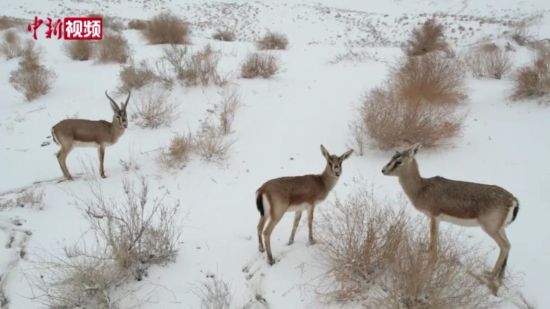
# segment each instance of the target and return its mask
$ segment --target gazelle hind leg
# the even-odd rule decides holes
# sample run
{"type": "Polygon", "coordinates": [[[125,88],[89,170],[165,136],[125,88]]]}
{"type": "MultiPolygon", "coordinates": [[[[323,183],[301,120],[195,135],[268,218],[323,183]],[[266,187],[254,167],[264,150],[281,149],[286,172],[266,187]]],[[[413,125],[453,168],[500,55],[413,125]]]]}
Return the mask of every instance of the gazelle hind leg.
{"type": "Polygon", "coordinates": [[[260,216],[260,218],[259,222],[257,226],[257,230],[259,245],[259,250],[260,252],[264,252],[265,250],[262,237],[262,233],[264,229],[266,221],[266,217],[264,216],[260,216]]]}
{"type": "Polygon", "coordinates": [[[503,274],[501,274],[504,270],[507,260],[510,249],[510,244],[504,233],[503,235],[503,228],[498,228],[492,229],[485,226],[482,226],[485,231],[490,236],[495,240],[500,249],[499,255],[493,269],[490,274],[490,281],[489,285],[494,295],[497,295],[498,289],[501,283],[501,279],[503,274]]]}
{"type": "Polygon", "coordinates": [[[60,150],[56,155],[61,169],[64,175],[68,180],[72,180],[72,177],[68,170],[67,166],[66,165],[66,159],[68,155],[71,150],[71,148],[62,146],[60,150]]]}
{"type": "Polygon", "coordinates": [[[271,234],[274,228],[278,223],[280,220],[280,218],[269,217],[266,228],[262,232],[265,248],[267,252],[267,258],[269,265],[273,265],[275,261],[274,261],[271,248],[270,241],[271,234]]]}
{"type": "Polygon", "coordinates": [[[293,226],[288,244],[288,245],[292,245],[294,241],[296,231],[300,221],[301,220],[302,212],[303,211],[299,210],[295,212],[295,216],[293,224],[293,226]]]}

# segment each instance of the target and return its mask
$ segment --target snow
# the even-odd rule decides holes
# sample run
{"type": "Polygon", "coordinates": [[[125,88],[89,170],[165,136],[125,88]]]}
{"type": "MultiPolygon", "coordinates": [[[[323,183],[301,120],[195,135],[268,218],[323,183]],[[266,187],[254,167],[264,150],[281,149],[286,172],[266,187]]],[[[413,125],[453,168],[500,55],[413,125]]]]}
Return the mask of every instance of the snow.
{"type": "MultiPolygon", "coordinates": [[[[460,21],[452,14],[485,18],[494,17],[518,21],[528,16],[542,15],[528,30],[536,39],[550,36],[550,4],[546,1],[442,1],[412,0],[390,1],[325,0],[309,3],[295,0],[275,1],[154,1],[1,1],[2,14],[30,19],[37,15],[42,18],[76,15],[92,10],[124,18],[148,18],[165,9],[190,20],[194,29],[192,49],[196,50],[208,43],[222,54],[220,69],[230,74],[231,85],[240,92],[242,105],[237,113],[229,159],[219,163],[208,163],[195,156],[182,170],[166,171],[157,164],[158,150],[167,145],[173,134],[196,130],[209,109],[221,99],[221,89],[215,86],[191,88],[175,87],[169,98],[179,105],[179,117],[171,127],[148,130],[131,123],[119,142],[106,150],[105,169],[108,178],[99,180],[107,198],[121,195],[123,179],[147,176],[153,197],[168,191],[171,199],[180,200],[182,207],[182,241],[177,260],[164,267],[154,267],[145,281],[130,284],[138,288],[135,294],[124,301],[123,308],[143,302],[142,308],[197,308],[201,302],[195,291],[210,272],[230,283],[235,306],[243,306],[260,292],[272,308],[305,308],[325,306],[316,291],[324,270],[318,245],[307,246],[307,230],[304,215],[292,246],[286,245],[294,216],[287,214],[275,229],[272,238],[273,253],[278,262],[271,268],[257,249],[256,226],[258,218],[254,197],[255,191],[264,181],[276,177],[321,172],[325,164],[318,145],[324,144],[331,153],[342,154],[350,147],[349,126],[362,95],[385,80],[388,69],[402,54],[398,47],[415,25],[424,20],[423,14],[441,13],[443,21],[454,27],[473,27],[472,32],[448,34],[459,49],[486,38],[505,39],[502,33],[510,28],[500,23],[479,23],[477,19],[460,21]],[[282,63],[282,71],[270,80],[245,80],[238,78],[239,65],[246,55],[256,50],[252,39],[269,28],[289,35],[289,50],[273,52],[282,63]],[[343,61],[332,65],[331,61],[350,45],[372,56],[360,62],[343,61]],[[238,42],[216,42],[208,38],[220,25],[235,25],[238,42]],[[125,172],[118,162],[132,158],[140,165],[139,171],[125,172]],[[387,41],[384,45],[367,31],[373,24],[387,41]]],[[[20,217],[24,228],[33,231],[27,247],[28,259],[23,259],[9,277],[5,290],[12,308],[38,308],[26,275],[33,270],[29,259],[44,252],[59,253],[63,247],[75,243],[87,229],[74,197],[90,198],[89,184],[98,174],[97,152],[92,149],[76,149],[66,163],[73,174],[85,173],[74,182],[33,182],[61,177],[61,172],[55,157],[56,145],[40,147],[56,122],[69,116],[110,120],[112,116],[104,91],[114,92],[118,85],[119,65],[72,61],[64,54],[61,41],[45,39],[38,34],[44,63],[58,74],[57,79],[50,93],[30,103],[8,83],[9,73],[17,67],[17,59],[0,58],[0,192],[32,186],[45,192],[43,209],[14,208],[0,211],[0,222],[20,217]]],[[[468,79],[468,100],[463,107],[466,114],[462,134],[448,146],[433,151],[423,150],[417,155],[422,176],[442,175],[448,178],[498,184],[513,193],[520,201],[519,217],[507,230],[512,246],[508,268],[523,277],[522,293],[538,308],[550,307],[550,296],[547,291],[550,274],[550,231],[547,227],[550,173],[545,163],[550,154],[550,108],[530,101],[512,102],[508,99],[512,86],[511,75],[501,81],[468,79]]],[[[343,197],[363,179],[376,188],[377,195],[400,196],[402,192],[396,179],[382,175],[381,170],[392,154],[368,148],[364,157],[354,155],[343,164],[343,175],[327,200],[318,207],[327,209],[336,196],[343,197]]],[[[148,45],[136,30],[124,30],[136,61],[157,59],[163,47],[148,45]]],[[[492,250],[489,261],[496,259],[498,248],[481,230],[442,225],[451,229],[459,229],[492,250]]],[[[533,53],[518,46],[514,60],[517,65],[528,62],[533,53]]],[[[0,254],[0,274],[5,271],[14,250],[5,249],[0,254]]],[[[0,239],[6,243],[8,236],[2,232],[0,239]]]]}

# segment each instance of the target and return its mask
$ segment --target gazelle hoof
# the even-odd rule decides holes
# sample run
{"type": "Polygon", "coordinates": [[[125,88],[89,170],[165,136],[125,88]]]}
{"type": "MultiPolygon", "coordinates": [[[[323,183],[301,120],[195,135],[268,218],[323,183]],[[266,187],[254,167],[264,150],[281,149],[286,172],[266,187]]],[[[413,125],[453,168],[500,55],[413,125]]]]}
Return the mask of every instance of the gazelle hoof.
{"type": "Polygon", "coordinates": [[[108,177],[104,174],[103,174],[100,176],[104,179],[108,177]]]}
{"type": "Polygon", "coordinates": [[[275,264],[275,260],[273,259],[268,259],[268,264],[271,266],[275,264]]]}
{"type": "Polygon", "coordinates": [[[259,252],[263,253],[265,250],[263,246],[259,246],[258,250],[259,248],[259,252]]]}
{"type": "Polygon", "coordinates": [[[286,244],[289,246],[293,244],[294,242],[294,240],[288,240],[290,241],[286,244]]]}

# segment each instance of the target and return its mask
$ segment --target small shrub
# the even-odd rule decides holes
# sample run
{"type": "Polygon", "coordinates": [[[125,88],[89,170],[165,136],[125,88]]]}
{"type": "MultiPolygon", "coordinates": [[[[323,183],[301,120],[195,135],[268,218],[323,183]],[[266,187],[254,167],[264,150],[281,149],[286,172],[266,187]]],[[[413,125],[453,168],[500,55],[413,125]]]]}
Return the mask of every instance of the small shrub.
{"type": "Polygon", "coordinates": [[[366,132],[379,148],[384,150],[396,148],[406,144],[418,142],[428,147],[437,146],[446,140],[455,136],[459,133],[463,120],[452,107],[427,104],[420,101],[412,101],[397,95],[391,89],[373,89],[364,99],[361,109],[361,120],[366,132]]]}
{"type": "Polygon", "coordinates": [[[186,135],[177,135],[173,137],[167,150],[161,152],[159,159],[159,163],[166,168],[181,168],[188,162],[190,154],[191,154],[195,147],[194,140],[190,133],[186,135]]]}
{"type": "Polygon", "coordinates": [[[168,13],[162,13],[152,18],[152,20],[148,22],[146,27],[143,32],[150,44],[188,44],[190,41],[190,34],[191,32],[189,24],[176,16],[168,13]]]}
{"type": "Polygon", "coordinates": [[[395,93],[402,98],[412,102],[419,101],[435,104],[456,104],[466,98],[464,87],[465,87],[464,71],[461,66],[461,63],[454,58],[449,58],[437,53],[431,53],[423,56],[413,57],[409,57],[405,59],[405,63],[393,69],[392,80],[395,93]]]}
{"type": "Polygon", "coordinates": [[[231,133],[236,111],[237,111],[240,105],[240,98],[239,93],[235,90],[228,92],[224,94],[222,101],[218,106],[216,106],[219,111],[220,131],[221,129],[222,134],[227,135],[231,133]]]}
{"type": "Polygon", "coordinates": [[[286,36],[283,34],[271,32],[267,32],[264,36],[256,42],[258,49],[263,50],[282,50],[286,49],[288,44],[288,40],[286,36]]]}
{"type": "Polygon", "coordinates": [[[78,40],[74,41],[70,41],[64,45],[65,51],[66,53],[71,59],[81,61],[89,60],[93,54],[94,46],[92,42],[85,40],[78,40]]]}
{"type": "Polygon", "coordinates": [[[128,27],[129,29],[140,30],[145,30],[147,27],[147,21],[146,21],[139,19],[133,19],[128,22],[128,27]]]}
{"type": "Polygon", "coordinates": [[[21,41],[19,37],[16,32],[12,30],[7,30],[3,35],[3,41],[0,46],[0,52],[4,54],[8,60],[20,56],[23,54],[23,48],[21,44],[21,41]]]}
{"type": "Polygon", "coordinates": [[[466,56],[465,61],[469,69],[475,77],[482,77],[500,79],[511,70],[511,60],[508,53],[494,44],[487,44],[473,48],[466,56]]]}
{"type": "Polygon", "coordinates": [[[170,126],[173,121],[177,118],[177,106],[169,100],[169,92],[164,87],[154,84],[150,84],[150,85],[143,87],[135,97],[135,111],[132,115],[133,119],[137,125],[143,128],[149,128],[154,129],[163,126],[170,126]]]}
{"type": "Polygon", "coordinates": [[[127,92],[133,89],[139,89],[144,86],[156,80],[155,74],[145,61],[142,61],[137,67],[132,60],[128,65],[123,66],[120,71],[119,76],[121,83],[118,89],[122,92],[127,92]]]}
{"type": "Polygon", "coordinates": [[[197,52],[188,57],[185,62],[184,69],[178,77],[181,80],[188,86],[192,86],[201,85],[205,86],[211,83],[218,85],[223,85],[225,82],[218,73],[217,68],[219,61],[219,54],[213,51],[210,45],[206,45],[203,50],[197,52]]]}
{"type": "Polygon", "coordinates": [[[231,308],[231,292],[229,286],[226,282],[211,275],[212,276],[207,277],[207,280],[201,284],[200,289],[197,293],[201,300],[201,309],[226,309],[231,308]]]}
{"type": "Polygon", "coordinates": [[[56,74],[52,71],[48,70],[45,66],[39,63],[39,52],[32,41],[28,41],[18,65],[18,69],[11,72],[9,81],[15,89],[23,93],[27,101],[31,101],[47,93],[50,89],[52,84],[56,78],[56,74]]]}
{"type": "Polygon", "coordinates": [[[514,87],[512,99],[516,100],[532,98],[536,98],[544,100],[550,99],[550,56],[542,54],[539,54],[535,60],[531,65],[520,68],[518,71],[514,81],[514,87]]]}
{"type": "Polygon", "coordinates": [[[226,159],[230,148],[232,145],[232,143],[226,140],[224,135],[219,127],[214,125],[207,119],[202,121],[200,132],[197,133],[195,145],[198,152],[200,156],[204,159],[208,161],[222,161],[226,159]]]}
{"type": "Polygon", "coordinates": [[[97,62],[102,63],[125,63],[129,57],[130,52],[127,40],[120,34],[112,33],[108,33],[104,35],[102,40],[97,43],[97,48],[94,55],[97,62]]]}
{"type": "Polygon", "coordinates": [[[4,16],[0,16],[0,30],[3,30],[17,26],[22,24],[22,21],[18,19],[12,17],[4,16]]]}
{"type": "Polygon", "coordinates": [[[255,78],[257,77],[268,78],[275,74],[279,69],[279,65],[277,60],[274,55],[254,53],[249,55],[241,66],[241,76],[244,78],[255,78]]]}
{"type": "Polygon", "coordinates": [[[236,37],[233,31],[229,30],[218,30],[213,34],[212,38],[216,40],[223,41],[235,41],[236,37]]]}
{"type": "Polygon", "coordinates": [[[411,37],[404,48],[404,52],[409,56],[416,56],[423,55],[430,52],[437,51],[442,51],[446,53],[451,53],[450,48],[444,37],[444,26],[437,22],[435,18],[430,18],[419,28],[415,28],[412,33],[411,37]]]}

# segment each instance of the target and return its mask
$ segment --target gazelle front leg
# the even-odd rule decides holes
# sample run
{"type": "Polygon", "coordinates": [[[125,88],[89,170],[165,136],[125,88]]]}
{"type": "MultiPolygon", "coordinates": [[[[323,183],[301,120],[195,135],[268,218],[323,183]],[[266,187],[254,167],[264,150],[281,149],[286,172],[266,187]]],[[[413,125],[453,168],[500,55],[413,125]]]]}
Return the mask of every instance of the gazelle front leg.
{"type": "Polygon", "coordinates": [[[433,257],[437,256],[438,248],[438,237],[439,225],[439,221],[438,219],[434,217],[430,217],[430,238],[429,251],[431,252],[432,256],[433,257]]]}
{"type": "Polygon", "coordinates": [[[105,147],[104,145],[100,145],[98,148],[98,152],[100,164],[100,175],[102,178],[106,178],[104,171],[104,163],[105,147]]]}
{"type": "Polygon", "coordinates": [[[288,245],[292,245],[294,241],[296,231],[298,226],[301,219],[302,214],[302,210],[299,210],[295,212],[295,216],[292,230],[288,244],[288,245]]]}
{"type": "Polygon", "coordinates": [[[314,205],[309,205],[307,209],[308,217],[308,232],[309,244],[312,245],[316,243],[316,242],[313,236],[312,226],[313,220],[314,209],[314,205]]]}

